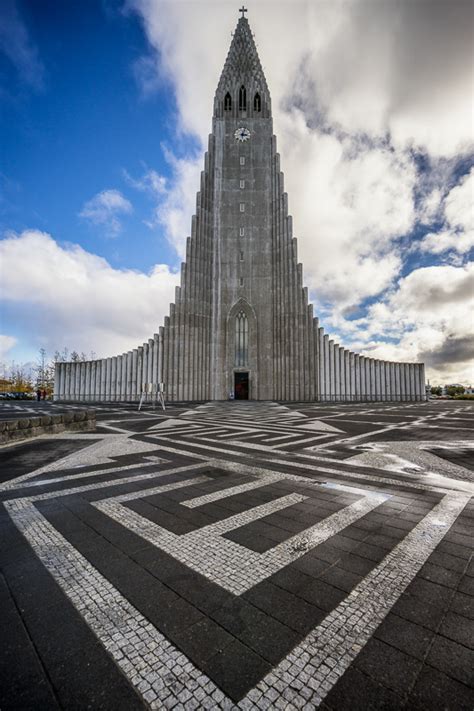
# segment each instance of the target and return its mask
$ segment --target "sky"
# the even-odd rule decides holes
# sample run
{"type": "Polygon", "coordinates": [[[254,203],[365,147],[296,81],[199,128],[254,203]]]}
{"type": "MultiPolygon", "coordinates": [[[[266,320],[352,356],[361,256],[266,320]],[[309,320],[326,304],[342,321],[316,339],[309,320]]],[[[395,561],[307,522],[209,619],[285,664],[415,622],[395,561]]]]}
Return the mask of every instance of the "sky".
{"type": "MultiPolygon", "coordinates": [[[[35,360],[40,347],[49,353],[66,348],[106,357],[134,348],[156,333],[174,298],[211,124],[213,97],[238,18],[238,2],[135,0],[1,0],[0,11],[0,361],[21,363],[35,360]]],[[[425,362],[430,383],[474,383],[472,359],[473,303],[474,192],[472,3],[461,0],[284,0],[250,0],[245,6],[272,97],[274,125],[304,279],[321,323],[336,341],[370,357],[425,362]]]]}

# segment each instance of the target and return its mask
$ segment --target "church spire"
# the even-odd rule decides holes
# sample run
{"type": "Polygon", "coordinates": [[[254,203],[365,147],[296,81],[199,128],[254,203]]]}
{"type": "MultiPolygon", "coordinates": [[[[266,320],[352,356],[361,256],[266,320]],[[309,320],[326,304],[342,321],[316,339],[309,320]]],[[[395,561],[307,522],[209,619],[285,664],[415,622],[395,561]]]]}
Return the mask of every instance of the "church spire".
{"type": "Polygon", "coordinates": [[[221,118],[243,116],[252,116],[266,118],[271,117],[271,108],[270,95],[253,36],[247,19],[244,15],[247,10],[244,6],[239,10],[242,14],[238,21],[215,95],[214,110],[214,117],[221,118]]]}

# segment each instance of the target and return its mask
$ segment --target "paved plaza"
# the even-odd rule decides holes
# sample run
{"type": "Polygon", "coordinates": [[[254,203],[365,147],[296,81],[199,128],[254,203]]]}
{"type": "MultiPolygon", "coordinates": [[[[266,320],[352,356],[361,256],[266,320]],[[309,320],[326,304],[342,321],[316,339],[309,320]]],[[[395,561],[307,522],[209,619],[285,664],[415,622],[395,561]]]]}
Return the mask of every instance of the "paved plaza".
{"type": "MultiPolygon", "coordinates": [[[[474,521],[473,406],[461,400],[424,403],[375,403],[334,405],[313,403],[216,402],[199,405],[176,404],[165,410],[110,403],[95,406],[98,430],[92,433],[62,433],[0,448],[0,542],[2,633],[0,652],[0,709],[15,709],[247,709],[474,709],[474,567],[472,558],[474,521]]],[[[46,414],[87,406],[12,402],[0,405],[0,418],[46,414]]]]}

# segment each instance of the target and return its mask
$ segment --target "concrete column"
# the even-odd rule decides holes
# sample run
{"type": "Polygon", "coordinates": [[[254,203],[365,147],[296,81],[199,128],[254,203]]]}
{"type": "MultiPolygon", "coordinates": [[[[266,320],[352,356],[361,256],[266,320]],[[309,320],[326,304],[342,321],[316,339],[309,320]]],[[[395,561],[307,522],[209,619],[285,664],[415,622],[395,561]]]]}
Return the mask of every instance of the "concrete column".
{"type": "Polygon", "coordinates": [[[143,361],[143,348],[144,347],[140,346],[136,349],[137,353],[136,380],[135,393],[135,399],[139,399],[141,393],[142,383],[143,361]]]}
{"type": "Polygon", "coordinates": [[[319,389],[318,400],[321,401],[325,399],[326,386],[325,381],[325,351],[324,330],[321,326],[318,330],[318,345],[319,355],[318,359],[319,361],[318,365],[319,375],[319,389]]]}
{"type": "Polygon", "coordinates": [[[386,386],[385,377],[385,361],[382,360],[378,363],[380,363],[380,383],[381,387],[380,396],[381,401],[385,402],[387,398],[386,386]]]}
{"type": "Polygon", "coordinates": [[[370,359],[370,401],[377,401],[377,393],[376,372],[376,367],[375,363],[376,363],[375,359],[371,358],[370,359]]]}
{"type": "Polygon", "coordinates": [[[119,402],[122,398],[122,355],[118,355],[116,363],[116,385],[115,400],[119,402]]]}
{"type": "Polygon", "coordinates": [[[415,365],[411,363],[409,365],[410,393],[410,397],[411,401],[416,401],[417,399],[416,391],[415,376],[415,365]]]}
{"type": "Polygon", "coordinates": [[[381,393],[380,372],[380,361],[377,359],[374,360],[375,378],[375,399],[376,401],[380,401],[381,397],[381,393]]]}
{"type": "Polygon", "coordinates": [[[104,397],[105,401],[110,401],[111,385],[111,359],[110,357],[106,359],[106,384],[105,395],[104,397]]]}
{"type": "Polygon", "coordinates": [[[84,378],[84,385],[83,400],[88,401],[90,398],[90,361],[86,361],[84,364],[85,377],[84,378]]]}
{"type": "Polygon", "coordinates": [[[103,358],[105,359],[101,359],[101,366],[100,389],[100,401],[104,401],[106,397],[107,379],[107,359],[103,358]]]}
{"type": "Polygon", "coordinates": [[[335,398],[335,368],[334,345],[334,341],[329,339],[329,399],[334,402],[335,398]]]}
{"type": "Polygon", "coordinates": [[[117,384],[117,357],[113,356],[111,359],[111,373],[110,392],[109,394],[111,402],[116,400],[117,384]]]}
{"type": "Polygon", "coordinates": [[[333,344],[334,370],[334,376],[333,380],[334,388],[332,392],[333,398],[336,402],[341,400],[341,378],[340,355],[340,350],[342,350],[338,344],[333,344]]]}
{"type": "Polygon", "coordinates": [[[153,372],[152,381],[156,390],[160,382],[163,382],[164,348],[164,327],[160,326],[157,333],[153,334],[153,372]]]}
{"type": "Polygon", "coordinates": [[[149,357],[148,348],[148,343],[144,343],[143,347],[142,364],[142,371],[141,384],[140,393],[147,389],[148,362],[148,355],[149,357]]]}
{"type": "Polygon", "coordinates": [[[356,358],[354,352],[349,352],[348,355],[349,366],[350,382],[350,391],[349,389],[350,400],[353,402],[357,400],[357,395],[358,385],[357,381],[358,367],[358,362],[356,365],[356,358]]]}
{"type": "Polygon", "coordinates": [[[152,378],[154,378],[153,374],[157,369],[157,362],[153,359],[155,358],[154,347],[154,339],[148,339],[148,350],[147,373],[147,379],[146,377],[147,383],[157,382],[152,378]]]}
{"type": "Polygon", "coordinates": [[[80,394],[80,364],[78,361],[74,362],[74,400],[79,400],[80,394]]]}
{"type": "Polygon", "coordinates": [[[351,361],[351,352],[345,348],[344,351],[344,371],[346,375],[346,399],[351,403],[354,399],[353,393],[352,391],[354,378],[354,374],[351,370],[351,364],[352,366],[352,371],[354,368],[354,355],[352,352],[352,364],[351,361]]]}
{"type": "Polygon", "coordinates": [[[60,399],[61,379],[61,363],[57,362],[55,364],[54,381],[53,400],[56,401],[60,399]]]}
{"type": "Polygon", "coordinates": [[[89,400],[93,402],[96,398],[96,360],[90,362],[90,375],[89,396],[89,400]]]}
{"type": "Polygon", "coordinates": [[[421,393],[421,398],[423,402],[426,401],[426,391],[425,372],[425,368],[424,363],[420,363],[419,366],[419,374],[421,393]]]}
{"type": "Polygon", "coordinates": [[[361,398],[361,356],[354,353],[354,393],[355,401],[359,402],[361,398]]]}
{"type": "Polygon", "coordinates": [[[359,400],[364,402],[365,398],[366,383],[365,380],[365,357],[359,354],[359,381],[360,385],[359,388],[359,400]]]}
{"type": "Polygon", "coordinates": [[[390,362],[390,371],[389,375],[390,379],[390,400],[392,401],[396,400],[396,376],[395,372],[396,368],[396,364],[392,362],[390,362]]]}
{"type": "Polygon", "coordinates": [[[133,356],[132,351],[128,351],[126,355],[127,363],[127,370],[126,393],[126,400],[129,401],[132,399],[132,379],[133,377],[132,372],[132,368],[133,356]]]}
{"type": "Polygon", "coordinates": [[[407,397],[406,383],[405,372],[405,366],[404,362],[399,364],[400,370],[400,389],[401,401],[406,401],[407,397]]]}

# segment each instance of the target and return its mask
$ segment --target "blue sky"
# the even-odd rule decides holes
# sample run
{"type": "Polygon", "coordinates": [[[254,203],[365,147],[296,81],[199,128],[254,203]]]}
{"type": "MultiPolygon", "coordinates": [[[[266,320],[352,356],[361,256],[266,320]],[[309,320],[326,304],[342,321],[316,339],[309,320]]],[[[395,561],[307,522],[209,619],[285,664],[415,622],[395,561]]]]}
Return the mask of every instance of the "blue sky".
{"type": "Polygon", "coordinates": [[[2,111],[1,115],[3,194],[0,229],[19,232],[32,227],[54,234],[57,240],[77,242],[86,249],[104,257],[113,265],[146,270],[160,260],[170,263],[176,262],[176,255],[167,243],[142,223],[150,207],[146,196],[132,189],[124,177],[125,170],[133,176],[143,173],[143,164],[151,163],[160,174],[166,175],[170,172],[160,146],[175,143],[173,117],[175,110],[172,88],[164,77],[154,95],[143,98],[134,76],[134,64],[146,51],[146,39],[137,16],[121,12],[120,7],[87,0],[79,2],[25,2],[16,4],[37,50],[38,62],[34,80],[27,81],[14,63],[2,57],[2,111]],[[122,232],[114,238],[101,234],[101,230],[78,217],[83,204],[99,192],[110,187],[119,190],[125,195],[133,193],[134,213],[124,217],[122,232]]]}
{"type": "MultiPolygon", "coordinates": [[[[213,95],[238,17],[237,6],[229,0],[63,0],[3,0],[0,13],[0,250],[3,289],[1,294],[0,361],[32,361],[41,346],[50,354],[66,347],[107,357],[137,346],[158,330],[172,300],[195,202],[211,120],[213,95]]],[[[341,343],[372,356],[397,360],[424,360],[431,380],[468,382],[474,379],[471,360],[473,141],[471,36],[473,5],[464,0],[441,3],[434,0],[326,2],[295,0],[274,3],[252,0],[248,13],[272,96],[274,123],[305,280],[322,323],[341,343]]]]}

